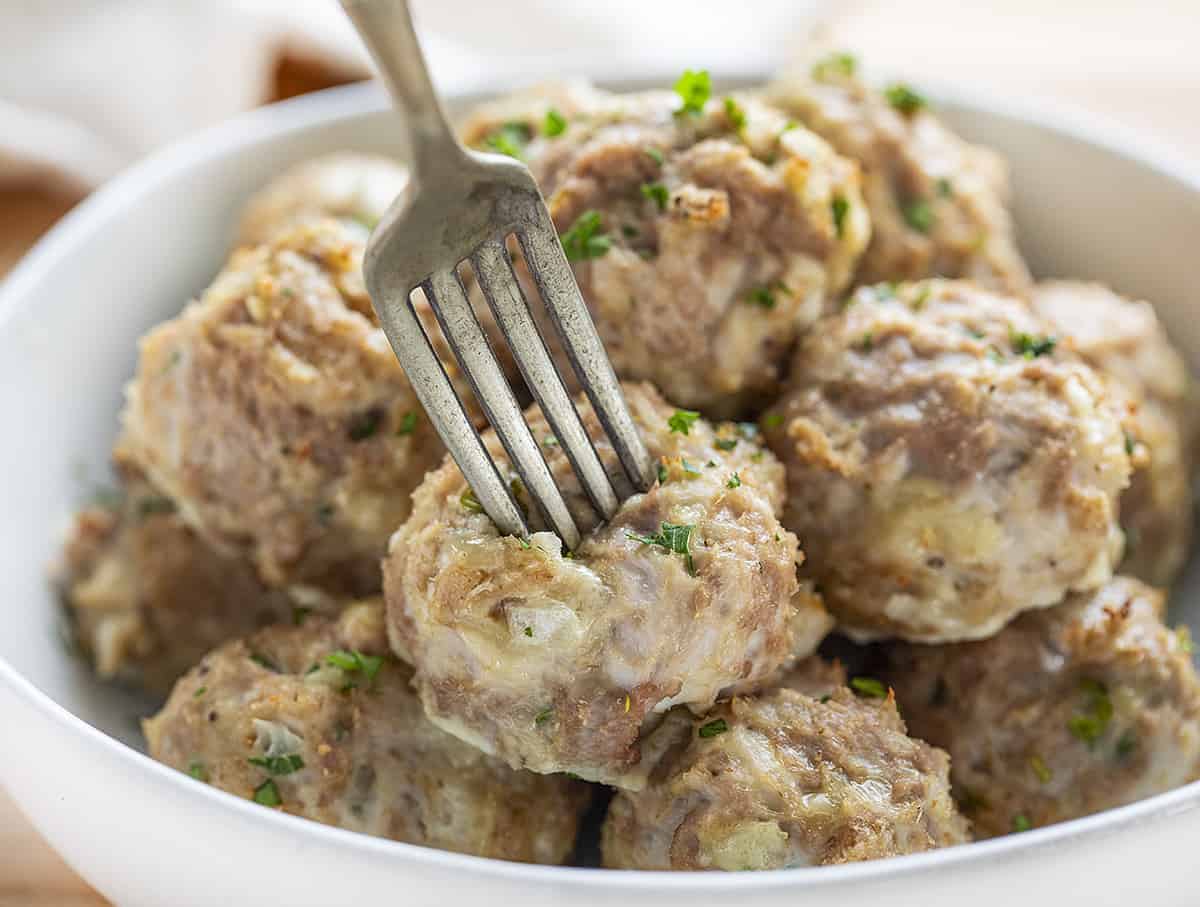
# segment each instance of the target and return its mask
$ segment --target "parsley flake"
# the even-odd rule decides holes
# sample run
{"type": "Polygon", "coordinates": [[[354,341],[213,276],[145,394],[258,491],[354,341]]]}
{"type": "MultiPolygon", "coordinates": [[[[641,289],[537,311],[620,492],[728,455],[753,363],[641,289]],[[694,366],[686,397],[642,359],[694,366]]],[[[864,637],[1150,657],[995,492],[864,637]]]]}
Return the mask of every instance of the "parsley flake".
{"type": "Polygon", "coordinates": [[[247,761],[253,765],[264,768],[269,774],[275,776],[291,774],[303,768],[305,763],[299,754],[290,754],[282,756],[250,757],[247,761]]]}
{"type": "Polygon", "coordinates": [[[1020,833],[1029,831],[1033,826],[1027,816],[1023,814],[1019,814],[1014,817],[1012,825],[1014,833],[1020,833]]]}
{"type": "Polygon", "coordinates": [[[729,728],[725,719],[719,718],[702,725],[698,730],[698,736],[705,739],[709,739],[727,732],[729,728]]]}
{"type": "Polygon", "coordinates": [[[928,234],[934,224],[934,215],[931,205],[926,200],[917,200],[910,203],[903,208],[903,215],[906,222],[911,228],[923,234],[928,234]]]}
{"type": "Polygon", "coordinates": [[[667,481],[669,476],[669,472],[665,464],[660,462],[657,466],[657,476],[659,484],[665,484],[667,481]]]}
{"type": "Polygon", "coordinates": [[[811,71],[812,78],[819,82],[828,82],[840,77],[849,78],[855,75],[857,67],[857,60],[855,56],[847,52],[842,51],[833,53],[815,63],[811,71]]]}
{"type": "Polygon", "coordinates": [[[553,715],[553,707],[545,707],[536,714],[534,720],[535,726],[540,726],[549,720],[553,715]]]}
{"type": "Polygon", "coordinates": [[[736,132],[740,133],[745,128],[747,121],[746,115],[744,110],[738,102],[731,96],[726,96],[723,102],[725,115],[732,129],[736,132]]]}
{"type": "Polygon", "coordinates": [[[686,70],[672,87],[681,100],[682,105],[676,114],[698,115],[702,113],[705,105],[711,95],[711,81],[709,72],[705,70],[686,70]]]}
{"type": "Polygon", "coordinates": [[[783,415],[779,413],[768,413],[762,417],[761,424],[763,428],[769,430],[781,426],[783,422],[783,415]]]}
{"type": "Polygon", "coordinates": [[[523,631],[525,636],[531,638],[534,636],[534,632],[532,626],[526,626],[523,631]]]}
{"type": "Polygon", "coordinates": [[[483,513],[483,507],[475,496],[472,490],[469,488],[460,495],[459,501],[463,509],[471,513],[483,513]]]}
{"type": "Polygon", "coordinates": [[[665,211],[667,207],[670,195],[669,191],[665,185],[659,182],[645,183],[641,185],[640,190],[642,196],[652,200],[656,203],[660,211],[665,211]]]}
{"type": "Polygon", "coordinates": [[[692,555],[690,551],[690,538],[695,528],[694,524],[685,525],[662,522],[660,526],[660,531],[653,535],[643,535],[627,532],[627,537],[644,545],[661,547],[670,552],[684,555],[686,569],[690,575],[695,576],[696,572],[692,555]]]}
{"type": "Polygon", "coordinates": [[[326,664],[339,669],[347,676],[343,691],[347,691],[358,686],[359,674],[371,685],[382,668],[384,660],[382,656],[365,654],[357,650],[336,650],[325,656],[326,664]]]}
{"type": "Polygon", "coordinates": [[[550,108],[545,115],[542,126],[542,133],[548,137],[555,137],[559,136],[565,132],[567,127],[567,119],[563,114],[554,108],[550,108]]]}
{"type": "Polygon", "coordinates": [[[417,413],[411,411],[406,413],[401,418],[397,430],[397,435],[402,436],[411,434],[415,429],[419,418],[417,413]]]}
{"type": "Polygon", "coordinates": [[[647,147],[643,150],[657,165],[662,166],[664,162],[664,156],[661,150],[654,147],[647,147]]]}
{"type": "Polygon", "coordinates": [[[887,698],[887,688],[880,680],[870,677],[862,676],[852,678],[850,682],[850,686],[859,697],[868,698],[887,698]]]}
{"type": "Polygon", "coordinates": [[[831,204],[831,208],[836,234],[839,238],[843,237],[845,218],[849,208],[849,204],[845,198],[841,195],[833,197],[831,204]]]}
{"type": "Polygon", "coordinates": [[[686,435],[690,434],[691,427],[700,417],[700,412],[694,411],[677,409],[668,420],[668,425],[671,433],[680,433],[686,435]]]}
{"type": "Polygon", "coordinates": [[[925,98],[906,83],[893,83],[884,90],[885,99],[895,109],[905,116],[911,116],[928,105],[925,98]]]}
{"type": "Polygon", "coordinates": [[[1080,684],[1080,691],[1084,698],[1084,705],[1081,711],[1068,720],[1068,731],[1091,749],[1105,732],[1113,716],[1113,705],[1105,684],[1091,679],[1084,679],[1080,684]]]}
{"type": "Polygon", "coordinates": [[[187,773],[190,777],[202,782],[208,782],[209,776],[205,764],[199,761],[193,761],[188,764],[187,773]]]}
{"type": "Polygon", "coordinates": [[[193,694],[193,698],[199,698],[203,696],[207,691],[207,686],[200,686],[195,690],[193,694]]]}
{"type": "Polygon", "coordinates": [[[727,438],[725,439],[717,439],[715,442],[715,446],[719,449],[725,451],[730,451],[734,449],[738,443],[738,439],[734,438],[727,438]]]}
{"type": "Polygon", "coordinates": [[[727,488],[734,489],[740,487],[742,483],[738,473],[734,472],[727,482],[727,488]]]}
{"type": "Polygon", "coordinates": [[[1057,339],[1049,335],[1038,336],[1023,332],[1014,332],[1010,333],[1010,342],[1015,352],[1027,359],[1031,359],[1052,353],[1056,347],[1057,339]]]}
{"type": "Polygon", "coordinates": [[[525,149],[532,137],[532,131],[525,123],[512,122],[501,125],[484,139],[484,145],[491,150],[518,160],[523,159],[525,149]]]}
{"type": "Polygon", "coordinates": [[[569,229],[560,236],[566,256],[570,261],[579,261],[603,257],[611,249],[611,238],[601,231],[601,216],[597,210],[587,210],[578,217],[569,229]]]}
{"type": "Polygon", "coordinates": [[[273,779],[269,778],[255,789],[253,795],[254,802],[269,807],[277,807],[282,805],[282,800],[277,787],[273,779]]]}
{"type": "Polygon", "coordinates": [[[312,608],[303,606],[293,606],[292,611],[292,621],[294,626],[302,626],[308,617],[312,612],[312,608]]]}
{"type": "Polygon", "coordinates": [[[378,430],[383,420],[384,414],[381,409],[373,408],[354,417],[350,422],[347,429],[348,438],[353,442],[360,442],[373,436],[378,430]]]}

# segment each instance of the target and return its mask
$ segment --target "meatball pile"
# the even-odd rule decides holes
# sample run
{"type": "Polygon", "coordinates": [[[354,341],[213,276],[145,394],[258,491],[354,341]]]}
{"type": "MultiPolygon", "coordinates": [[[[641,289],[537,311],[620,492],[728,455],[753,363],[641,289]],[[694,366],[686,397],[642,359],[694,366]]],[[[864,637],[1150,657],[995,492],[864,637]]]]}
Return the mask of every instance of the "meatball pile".
{"type": "MultiPolygon", "coordinates": [[[[671,91],[618,95],[581,83],[547,86],[478,107],[461,127],[464,144],[525,160],[538,181],[656,471],[655,481],[600,523],[542,412],[530,404],[525,417],[583,535],[571,551],[548,528],[473,396],[425,299],[411,302],[532,531],[526,539],[500,533],[435,434],[377,322],[360,264],[370,229],[410,184],[403,164],[350,151],[299,163],[248,200],[229,259],[206,291],[142,340],[115,453],[117,494],[75,515],[56,579],[78,643],[100,676],[167,697],[144,729],[153,758],[259,806],[384,838],[499,859],[554,864],[591,859],[597,837],[604,867],[654,870],[761,870],[820,866],[909,854],[1073,819],[1200,779],[1200,688],[1187,631],[1167,626],[1165,592],[1190,552],[1196,427],[1192,378],[1149,305],[1079,281],[1033,282],[1016,248],[1004,161],[955,135],[910,85],[866,86],[852,57],[839,53],[753,92],[714,94],[707,72],[686,72],[671,91]]],[[[628,490],[617,456],[584,394],[574,404],[615,487],[628,490]]],[[[470,273],[463,283],[523,406],[531,401],[470,273]]],[[[551,353],[574,384],[515,241],[509,251],[551,353]]]]}
{"type": "Polygon", "coordinates": [[[950,754],[955,791],[978,836],[993,836],[1073,818],[1138,800],[1200,777],[1200,686],[1192,662],[1189,636],[1164,626],[1164,595],[1133,578],[1119,577],[1095,591],[1075,595],[1055,608],[1026,613],[989,640],[945,646],[895,645],[888,650],[888,676],[908,725],[919,736],[945,748],[950,754]]]}
{"type": "Polygon", "coordinates": [[[578,821],[590,797],[586,786],[572,779],[514,771],[428,722],[410,688],[411,672],[389,654],[382,606],[378,601],[352,605],[335,621],[312,616],[299,627],[273,627],[215,650],[179,681],[162,712],[144,724],[151,756],[197,778],[255,802],[331,825],[406,842],[502,859],[554,864],[563,862],[572,850],[578,821]]]}

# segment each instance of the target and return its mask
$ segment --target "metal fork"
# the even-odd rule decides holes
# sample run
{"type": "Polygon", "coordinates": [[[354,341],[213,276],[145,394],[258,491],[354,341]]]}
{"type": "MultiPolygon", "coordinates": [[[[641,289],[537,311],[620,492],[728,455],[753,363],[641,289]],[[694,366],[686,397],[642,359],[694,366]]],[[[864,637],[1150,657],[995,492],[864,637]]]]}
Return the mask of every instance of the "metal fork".
{"type": "Polygon", "coordinates": [[[537,400],[600,520],[609,520],[619,507],[618,485],[606,472],[539,333],[507,252],[506,238],[515,235],[555,328],[632,486],[644,491],[653,483],[653,464],[627,408],[610,363],[584,303],[546,206],[529,170],[513,158],[465,149],[456,141],[434,93],[405,0],[341,0],[376,62],[398,108],[407,115],[413,167],[409,193],[391,206],[370,237],[364,259],[365,283],[383,328],[420,401],[484,510],[502,532],[525,538],[530,532],[522,511],[472,425],[418,319],[409,296],[418,286],[427,298],[486,415],[545,520],[570,550],[578,545],[581,533],[532,435],[513,392],[474,313],[457,269],[464,260],[469,262],[527,384],[537,400]]]}

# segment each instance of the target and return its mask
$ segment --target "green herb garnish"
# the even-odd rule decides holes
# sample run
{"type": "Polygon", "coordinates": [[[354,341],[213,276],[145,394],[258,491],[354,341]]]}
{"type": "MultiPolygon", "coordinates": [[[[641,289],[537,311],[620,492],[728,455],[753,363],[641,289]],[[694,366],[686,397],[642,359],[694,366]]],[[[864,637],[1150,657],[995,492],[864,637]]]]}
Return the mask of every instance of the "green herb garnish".
{"type": "Polygon", "coordinates": [[[669,472],[665,464],[660,462],[657,466],[656,471],[659,484],[665,484],[667,481],[669,476],[669,472]]]}
{"type": "Polygon", "coordinates": [[[923,234],[928,234],[933,225],[934,217],[931,205],[926,200],[916,200],[906,205],[903,209],[903,215],[906,222],[911,228],[923,234]]]}
{"type": "Polygon", "coordinates": [[[778,413],[768,413],[762,417],[761,424],[763,428],[769,430],[781,426],[784,418],[782,414],[778,413]]]}
{"type": "Polygon", "coordinates": [[[660,166],[664,164],[664,155],[659,149],[652,147],[646,147],[644,150],[647,155],[660,166]]]}
{"type": "Polygon", "coordinates": [[[252,757],[247,760],[252,765],[264,768],[268,773],[274,776],[287,775],[297,771],[304,767],[303,759],[297,753],[281,756],[252,757]]]}
{"type": "Polygon", "coordinates": [[[734,489],[740,487],[742,483],[738,473],[734,472],[727,482],[727,488],[734,489]]]}
{"type": "Polygon", "coordinates": [[[556,137],[564,133],[567,127],[567,120],[565,116],[554,108],[550,108],[545,115],[542,126],[542,131],[545,136],[550,137],[556,137]]]}
{"type": "Polygon", "coordinates": [[[471,513],[483,513],[483,507],[475,496],[472,489],[468,488],[460,495],[459,501],[463,509],[471,513]]]}
{"type": "Polygon", "coordinates": [[[780,292],[789,292],[786,285],[777,280],[769,284],[753,288],[747,293],[745,299],[749,303],[769,310],[775,308],[777,301],[776,294],[780,292]]]}
{"type": "Polygon", "coordinates": [[[339,669],[347,676],[343,691],[357,687],[359,676],[365,678],[368,684],[372,684],[382,667],[384,660],[382,656],[365,654],[357,650],[336,650],[325,656],[325,664],[339,669]]]}
{"type": "Polygon", "coordinates": [[[1056,347],[1057,339],[1049,335],[1038,336],[1023,332],[1010,332],[1010,342],[1015,352],[1029,359],[1051,354],[1056,347]]]}
{"type": "Polygon", "coordinates": [[[553,715],[553,707],[545,707],[536,714],[534,720],[535,726],[540,726],[550,719],[553,715]]]}
{"type": "Polygon", "coordinates": [[[529,126],[515,121],[501,125],[483,140],[486,147],[501,154],[520,160],[523,158],[525,149],[532,137],[532,131],[529,126]]]}
{"type": "Polygon", "coordinates": [[[857,60],[854,55],[847,52],[835,52],[820,60],[812,66],[811,74],[813,79],[819,82],[827,82],[839,77],[854,77],[857,67],[857,60]]]}
{"type": "Polygon", "coordinates": [[[855,677],[851,679],[850,686],[854,691],[858,695],[865,698],[887,698],[887,688],[882,682],[875,678],[862,676],[864,677],[855,677]]]}
{"type": "Polygon", "coordinates": [[[203,696],[207,691],[207,686],[200,686],[195,690],[193,694],[193,698],[199,698],[203,696]]]}
{"type": "Polygon", "coordinates": [[[1105,732],[1113,716],[1113,705],[1105,684],[1091,679],[1084,679],[1080,684],[1080,690],[1084,698],[1084,705],[1081,712],[1071,717],[1068,722],[1068,731],[1091,749],[1105,732]]]}
{"type": "Polygon", "coordinates": [[[1021,833],[1031,830],[1032,824],[1025,814],[1019,814],[1014,817],[1012,825],[1014,833],[1021,833]]]}
{"type": "Polygon", "coordinates": [[[295,626],[302,626],[308,617],[312,612],[312,608],[303,606],[293,606],[292,611],[292,621],[295,626]]]}
{"type": "Polygon", "coordinates": [[[888,103],[895,109],[906,116],[911,116],[918,111],[927,106],[927,100],[906,83],[893,83],[884,89],[884,95],[888,103]]]}
{"type": "Polygon", "coordinates": [[[738,443],[738,439],[734,438],[730,438],[728,439],[717,439],[715,442],[715,446],[719,449],[725,451],[730,451],[734,449],[738,443]]]}
{"type": "Polygon", "coordinates": [[[745,128],[747,120],[745,112],[741,106],[733,97],[727,96],[723,102],[725,114],[728,121],[733,130],[739,133],[745,128]]]}
{"type": "Polygon", "coordinates": [[[686,70],[673,86],[676,93],[682,101],[682,105],[676,114],[698,115],[702,113],[705,105],[711,95],[711,80],[708,70],[686,70]]]}
{"type": "Polygon", "coordinates": [[[384,415],[382,409],[374,408],[356,416],[351,420],[347,430],[348,438],[353,442],[358,442],[368,439],[376,433],[382,423],[384,415]]]}
{"type": "Polygon", "coordinates": [[[695,528],[693,524],[682,525],[662,522],[658,533],[654,535],[643,535],[627,532],[627,537],[644,545],[661,547],[670,552],[684,555],[686,569],[690,575],[695,576],[696,572],[692,555],[690,551],[690,537],[695,528]]]}
{"type": "Polygon", "coordinates": [[[719,718],[702,725],[698,730],[698,736],[705,739],[711,738],[727,732],[729,730],[728,725],[725,719],[719,718]]]}
{"type": "Polygon", "coordinates": [[[694,411],[677,409],[668,420],[668,424],[669,428],[672,433],[680,433],[686,435],[690,434],[691,427],[700,417],[700,412],[694,411]]]}
{"type": "Polygon", "coordinates": [[[656,203],[660,211],[665,211],[667,207],[670,195],[669,191],[665,185],[659,182],[645,183],[641,185],[640,190],[642,196],[652,200],[656,203]]]}
{"type": "Polygon", "coordinates": [[[1049,782],[1052,778],[1052,773],[1050,769],[1043,759],[1039,755],[1035,754],[1029,758],[1030,767],[1040,783],[1045,784],[1049,782]]]}
{"type": "Polygon", "coordinates": [[[831,202],[831,207],[833,220],[837,236],[840,238],[844,235],[844,224],[846,215],[849,209],[849,204],[845,198],[841,196],[835,196],[831,202]]]}
{"type": "Polygon", "coordinates": [[[534,636],[534,632],[532,626],[526,626],[523,631],[525,636],[531,638],[534,636]]]}
{"type": "Polygon", "coordinates": [[[1133,730],[1129,729],[1124,732],[1117,742],[1114,750],[1115,756],[1118,761],[1123,761],[1129,757],[1134,752],[1137,747],[1137,738],[1133,730]]]}
{"type": "Polygon", "coordinates": [[[156,514],[169,514],[175,512],[176,506],[171,500],[165,497],[157,495],[153,495],[140,498],[138,502],[138,514],[143,517],[156,514]]]}
{"type": "Polygon", "coordinates": [[[269,778],[254,790],[253,797],[254,802],[269,807],[279,807],[282,803],[282,799],[274,780],[269,778]]]}
{"type": "Polygon", "coordinates": [[[599,258],[606,254],[611,249],[611,238],[601,231],[601,217],[599,211],[587,210],[581,214],[567,231],[562,234],[560,238],[568,260],[577,261],[599,258]]]}
{"type": "Polygon", "coordinates": [[[202,782],[208,782],[209,776],[205,765],[199,761],[193,761],[188,764],[187,773],[190,777],[202,782]]]}
{"type": "Polygon", "coordinates": [[[401,418],[397,430],[397,435],[402,436],[411,434],[415,429],[419,418],[417,413],[411,411],[406,413],[401,418]]]}

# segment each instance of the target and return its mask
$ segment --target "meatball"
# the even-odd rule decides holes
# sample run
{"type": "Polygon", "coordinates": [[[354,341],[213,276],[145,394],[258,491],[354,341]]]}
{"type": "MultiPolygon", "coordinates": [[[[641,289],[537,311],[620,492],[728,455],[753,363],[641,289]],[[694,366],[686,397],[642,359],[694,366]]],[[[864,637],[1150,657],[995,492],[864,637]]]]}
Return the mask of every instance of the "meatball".
{"type": "Polygon", "coordinates": [[[861,163],[864,194],[872,226],[871,242],[862,259],[855,283],[917,279],[934,276],[967,278],[994,289],[1024,293],[1031,279],[1015,243],[1008,207],[1009,192],[1006,163],[993,151],[967,143],[943,124],[920,94],[900,83],[878,91],[857,78],[854,58],[838,53],[768,88],[765,98],[827,141],[840,153],[861,163]]]}
{"type": "MultiPolygon", "coordinates": [[[[650,452],[659,460],[659,482],[647,492],[627,498],[611,521],[588,530],[576,551],[564,552],[556,535],[536,531],[528,543],[501,535],[480,509],[452,461],[430,474],[414,495],[414,515],[393,535],[383,569],[393,648],[416,666],[416,684],[427,714],[439,726],[514,766],[541,772],[569,771],[590,780],[637,788],[650,761],[642,751],[642,738],[674,704],[706,709],[723,691],[762,681],[788,662],[813,651],[831,624],[817,597],[800,589],[796,576],[798,542],[775,518],[784,493],[781,464],[731,424],[711,426],[689,411],[675,411],[647,384],[629,384],[623,392],[650,452]]],[[[543,455],[574,512],[583,509],[585,498],[561,448],[549,442],[543,455]]],[[[590,407],[582,397],[576,405],[607,469],[615,472],[617,460],[590,407]]],[[[489,431],[484,438],[503,475],[510,469],[497,438],[489,431]]],[[[540,412],[529,412],[534,436],[552,441],[540,412]]],[[[518,481],[518,501],[526,502],[518,481]]]]}
{"type": "Polygon", "coordinates": [[[75,515],[64,551],[61,582],[62,594],[75,640],[102,679],[127,682],[165,696],[173,683],[213,647],[275,622],[289,621],[314,609],[336,610],[336,603],[309,596],[303,605],[280,590],[266,589],[248,562],[216,552],[181,519],[174,504],[128,467],[116,498],[84,509],[75,515]]]}
{"type": "Polygon", "coordinates": [[[949,751],[956,797],[982,837],[1062,821],[1135,801],[1200,777],[1200,685],[1190,657],[1190,639],[1163,626],[1163,595],[1132,578],[1118,577],[1096,591],[1074,595],[1059,607],[1026,613],[990,640],[944,646],[892,645],[887,674],[912,732],[949,751]]]}
{"type": "Polygon", "coordinates": [[[315,158],[291,167],[252,197],[243,211],[238,231],[238,243],[244,245],[256,245],[269,241],[275,234],[298,223],[332,217],[371,229],[378,222],[392,202],[408,188],[409,174],[403,165],[386,157],[350,152],[340,152],[315,158]]]}
{"type": "Polygon", "coordinates": [[[1032,298],[1034,307],[1087,362],[1113,382],[1115,394],[1124,406],[1127,443],[1135,468],[1130,485],[1120,499],[1121,525],[1127,539],[1122,570],[1154,585],[1169,586],[1182,567],[1190,549],[1193,519],[1191,479],[1192,439],[1195,429],[1193,384],[1184,360],[1171,344],[1149,303],[1129,300],[1100,285],[1055,280],[1037,285],[1032,298]]]}
{"type": "Polygon", "coordinates": [[[579,820],[589,798],[587,786],[564,777],[517,772],[434,727],[424,716],[410,685],[410,669],[388,657],[383,608],[378,601],[351,606],[337,622],[313,616],[300,627],[274,627],[214,651],[179,682],[162,712],[143,723],[152,757],[231,793],[326,824],[400,841],[495,858],[557,865],[571,854],[579,820]]]}
{"type": "Polygon", "coordinates": [[[1118,413],[1107,397],[1103,380],[1050,338],[1047,327],[1020,302],[959,282],[934,280],[895,287],[884,285],[860,290],[841,313],[826,320],[808,335],[797,352],[788,392],[763,419],[769,444],[787,467],[788,497],[783,523],[803,540],[808,557],[804,572],[818,583],[841,628],[859,642],[891,635],[922,643],[990,636],[1022,610],[1056,604],[1071,590],[1095,588],[1109,578],[1120,551],[1116,499],[1128,480],[1130,467],[1118,413]]]}
{"type": "Polygon", "coordinates": [[[859,191],[857,166],[839,156],[822,140],[755,99],[741,96],[711,101],[693,112],[680,111],[680,97],[663,92],[619,96],[579,89],[506,100],[477,112],[464,131],[466,142],[523,155],[545,195],[583,293],[617,374],[623,378],[651,380],[669,400],[725,418],[756,407],[762,398],[776,391],[794,341],[845,287],[869,235],[869,223],[859,191]],[[553,106],[564,95],[565,112],[553,106]]]}
{"type": "Polygon", "coordinates": [[[697,718],[676,710],[666,721],[679,726],[681,738],[653,770],[648,787],[641,792],[617,792],[602,830],[603,865],[613,868],[661,870],[753,870],[837,864],[923,851],[969,840],[968,827],[951,798],[946,753],[908,736],[893,699],[864,700],[842,687],[818,699],[787,688],[748,698],[736,698],[697,718]]]}
{"type": "Polygon", "coordinates": [[[142,339],[137,376],[127,391],[123,443],[151,481],[178,505],[182,516],[222,550],[252,559],[268,585],[317,588],[331,595],[354,596],[378,591],[381,581],[379,562],[389,535],[410,513],[410,495],[427,470],[441,461],[444,450],[373,315],[361,278],[362,232],[328,220],[293,226],[262,246],[238,251],[202,297],[142,339]]]}

